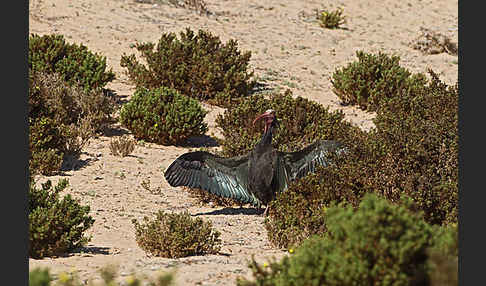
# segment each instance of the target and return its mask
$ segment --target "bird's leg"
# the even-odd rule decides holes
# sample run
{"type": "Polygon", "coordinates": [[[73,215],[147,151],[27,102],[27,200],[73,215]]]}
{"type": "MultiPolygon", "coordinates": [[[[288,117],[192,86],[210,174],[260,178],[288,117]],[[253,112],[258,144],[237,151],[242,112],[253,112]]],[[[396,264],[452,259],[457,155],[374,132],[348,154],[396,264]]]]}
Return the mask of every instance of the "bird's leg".
{"type": "Polygon", "coordinates": [[[265,217],[268,215],[268,205],[267,205],[262,216],[265,217]]]}

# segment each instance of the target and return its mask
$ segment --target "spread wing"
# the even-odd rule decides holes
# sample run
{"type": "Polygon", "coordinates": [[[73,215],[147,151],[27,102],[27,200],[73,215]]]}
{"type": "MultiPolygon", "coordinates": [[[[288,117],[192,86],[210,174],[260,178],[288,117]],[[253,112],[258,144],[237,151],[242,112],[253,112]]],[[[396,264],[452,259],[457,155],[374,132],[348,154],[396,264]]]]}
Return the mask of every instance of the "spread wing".
{"type": "Polygon", "coordinates": [[[250,203],[254,205],[259,205],[260,201],[251,193],[248,190],[248,155],[226,158],[220,157],[210,153],[201,151],[196,151],[183,154],[174,161],[167,169],[164,175],[168,183],[173,187],[182,186],[186,186],[192,188],[198,188],[209,192],[218,196],[235,199],[243,203],[250,203]]]}
{"type": "Polygon", "coordinates": [[[283,160],[289,181],[291,181],[304,176],[310,172],[315,172],[317,165],[326,166],[330,163],[329,152],[341,152],[345,150],[344,146],[339,142],[331,140],[319,140],[301,150],[293,152],[280,152],[283,160]]]}

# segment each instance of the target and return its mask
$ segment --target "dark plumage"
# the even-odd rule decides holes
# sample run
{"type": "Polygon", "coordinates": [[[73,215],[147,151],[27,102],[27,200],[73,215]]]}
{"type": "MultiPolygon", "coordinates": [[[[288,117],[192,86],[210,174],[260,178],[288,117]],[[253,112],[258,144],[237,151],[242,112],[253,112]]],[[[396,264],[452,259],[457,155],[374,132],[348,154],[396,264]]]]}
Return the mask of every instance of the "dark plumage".
{"type": "Polygon", "coordinates": [[[314,171],[317,165],[327,166],[328,162],[327,156],[328,152],[343,150],[341,144],[335,141],[323,140],[317,141],[303,149],[295,152],[279,152],[271,145],[273,129],[278,125],[274,110],[268,110],[256,118],[253,123],[260,119],[265,119],[265,128],[262,138],[249,154],[228,158],[219,157],[210,153],[201,151],[185,153],[176,159],[166,170],[165,178],[172,187],[183,186],[205,190],[219,196],[235,199],[243,203],[249,203],[256,206],[266,205],[275,198],[276,194],[285,190],[290,182],[307,174],[314,171]]]}

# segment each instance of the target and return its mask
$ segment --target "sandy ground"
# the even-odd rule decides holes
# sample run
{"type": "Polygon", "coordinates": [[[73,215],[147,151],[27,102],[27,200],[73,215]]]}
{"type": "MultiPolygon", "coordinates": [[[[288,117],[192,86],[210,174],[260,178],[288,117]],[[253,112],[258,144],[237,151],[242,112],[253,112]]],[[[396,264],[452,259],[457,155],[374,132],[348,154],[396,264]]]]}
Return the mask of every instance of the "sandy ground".
{"type": "MultiPolygon", "coordinates": [[[[409,42],[420,36],[420,26],[441,33],[457,43],[458,35],[458,0],[430,1],[423,0],[395,1],[317,1],[289,0],[285,1],[219,0],[206,0],[207,8],[212,15],[200,15],[189,9],[173,7],[160,0],[147,4],[129,0],[84,0],[72,1],[50,0],[29,0],[29,33],[41,34],[62,33],[68,41],[86,45],[90,50],[106,55],[108,65],[116,74],[117,79],[108,85],[118,96],[129,99],[134,89],[120,64],[121,55],[137,52],[129,46],[137,42],[156,42],[164,32],[178,32],[188,27],[194,30],[207,29],[225,41],[236,38],[242,51],[252,50],[251,67],[257,76],[265,80],[269,87],[279,89],[290,88],[295,96],[300,96],[319,102],[332,110],[341,109],[346,115],[346,119],[365,129],[371,129],[373,114],[352,107],[343,107],[331,89],[330,77],[336,69],[356,60],[355,51],[382,52],[399,55],[403,66],[414,72],[425,72],[427,68],[434,69],[447,84],[454,84],[458,76],[457,56],[446,54],[425,55],[409,46],[409,42]],[[342,29],[331,30],[322,28],[315,20],[315,9],[334,9],[342,7],[347,20],[342,29]]],[[[178,156],[190,149],[152,144],[138,145],[130,157],[120,158],[110,154],[109,144],[111,139],[122,134],[124,130],[116,123],[110,133],[91,140],[79,160],[63,175],[40,179],[56,182],[61,178],[68,178],[71,186],[65,191],[91,207],[91,214],[96,221],[88,233],[93,238],[85,249],[63,257],[29,261],[29,267],[46,266],[54,273],[76,269],[83,280],[99,277],[97,270],[106,265],[117,265],[122,278],[133,273],[155,274],[159,271],[176,270],[176,285],[234,285],[237,276],[252,277],[247,264],[252,254],[260,262],[286,255],[285,251],[274,248],[268,241],[262,218],[251,209],[214,208],[201,206],[182,189],[169,187],[163,176],[163,171],[178,156]],[[160,209],[178,212],[186,210],[213,223],[222,234],[223,247],[220,255],[195,256],[177,259],[150,257],[136,245],[132,220],[154,215],[160,209]],[[161,194],[152,194],[141,186],[141,182],[149,179],[153,189],[160,188],[161,194]]],[[[222,136],[213,121],[224,109],[205,105],[210,112],[206,118],[210,128],[208,135],[222,136]]]]}

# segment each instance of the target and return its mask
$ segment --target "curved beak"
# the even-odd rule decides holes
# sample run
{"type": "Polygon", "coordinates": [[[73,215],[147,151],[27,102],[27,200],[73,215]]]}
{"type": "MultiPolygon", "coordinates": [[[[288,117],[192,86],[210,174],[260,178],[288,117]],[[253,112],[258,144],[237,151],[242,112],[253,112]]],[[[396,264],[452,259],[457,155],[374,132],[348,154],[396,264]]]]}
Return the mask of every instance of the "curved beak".
{"type": "Polygon", "coordinates": [[[253,126],[259,120],[263,118],[267,119],[268,118],[270,120],[266,120],[264,126],[264,133],[266,133],[269,127],[273,121],[274,117],[275,118],[273,110],[269,110],[255,118],[253,122],[253,126]]]}
{"type": "Polygon", "coordinates": [[[255,123],[259,120],[263,118],[267,118],[273,116],[271,112],[266,112],[256,117],[253,122],[253,125],[255,125],[255,123]]]}

